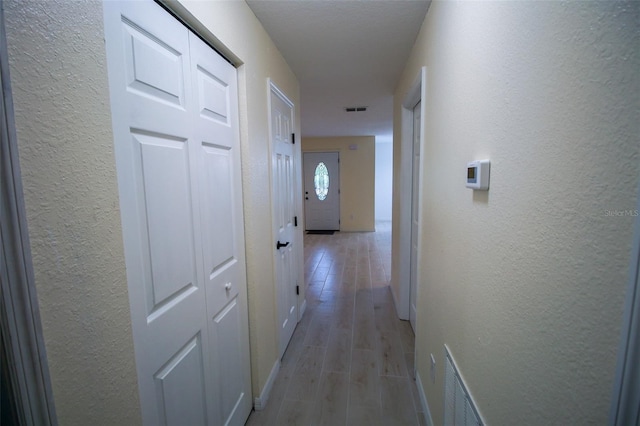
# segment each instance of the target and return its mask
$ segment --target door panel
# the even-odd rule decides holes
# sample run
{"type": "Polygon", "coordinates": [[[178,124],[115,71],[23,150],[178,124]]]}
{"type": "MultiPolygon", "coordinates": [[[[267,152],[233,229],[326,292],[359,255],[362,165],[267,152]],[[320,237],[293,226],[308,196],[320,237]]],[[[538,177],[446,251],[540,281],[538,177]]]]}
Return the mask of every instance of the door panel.
{"type": "Polygon", "coordinates": [[[137,192],[144,194],[139,199],[138,207],[140,212],[141,231],[146,234],[142,239],[147,243],[145,249],[148,253],[150,280],[146,282],[150,312],[156,309],[159,305],[169,303],[167,299],[196,284],[196,267],[194,251],[193,224],[192,219],[189,163],[185,141],[163,137],[132,133],[134,144],[133,155],[136,160],[135,168],[140,175],[136,182],[137,192]]]}
{"type": "Polygon", "coordinates": [[[237,107],[236,70],[154,2],[135,2],[105,2],[105,36],[107,49],[116,157],[134,342],[144,425],[171,425],[244,424],[251,409],[246,286],[237,107]]]}
{"type": "Polygon", "coordinates": [[[271,127],[273,151],[272,167],[273,167],[274,232],[276,239],[274,243],[277,286],[279,337],[280,358],[284,353],[297,324],[298,310],[296,262],[296,247],[294,223],[295,209],[294,175],[295,171],[295,160],[292,136],[293,128],[293,105],[272,86],[270,98],[271,106],[271,127]],[[276,249],[276,242],[289,245],[276,249]]]}
{"type": "Polygon", "coordinates": [[[228,120],[229,116],[229,100],[228,85],[216,77],[205,69],[198,66],[196,69],[197,84],[199,88],[199,98],[200,116],[224,124],[229,124],[228,120]]]}
{"type": "Polygon", "coordinates": [[[304,152],[305,212],[305,230],[340,230],[340,199],[339,152],[304,152]],[[318,194],[316,191],[315,175],[317,167],[322,163],[326,167],[328,180],[328,186],[326,194],[322,193],[318,194]]]}
{"type": "Polygon", "coordinates": [[[159,372],[154,375],[158,399],[158,406],[164,407],[160,414],[161,424],[177,425],[182,424],[191,424],[196,425],[207,424],[207,416],[205,395],[204,376],[205,371],[200,336],[198,335],[188,342],[159,372]],[[183,396],[186,388],[191,397],[185,400],[183,396]]]}
{"type": "MultiPolygon", "coordinates": [[[[113,34],[113,48],[118,50],[119,85],[126,89],[126,103],[137,104],[137,108],[126,108],[123,112],[128,115],[128,124],[131,129],[153,129],[154,133],[178,137],[189,135],[190,121],[187,108],[191,103],[191,77],[189,59],[189,44],[188,31],[178,23],[172,17],[165,13],[155,22],[144,22],[144,25],[139,25],[145,18],[143,11],[148,4],[127,5],[122,3],[122,14],[112,14],[112,18],[120,22],[119,35],[113,34]],[[120,38],[120,49],[116,44],[116,37],[120,38]]],[[[118,9],[118,4],[106,5],[104,9],[118,9]]]]}
{"type": "MultiPolygon", "coordinates": [[[[213,319],[212,336],[212,344],[226,345],[226,350],[217,353],[215,369],[219,372],[218,387],[222,390],[219,408],[221,414],[219,418],[224,422],[237,417],[237,409],[251,400],[242,382],[236,379],[243,374],[243,365],[241,353],[244,347],[243,343],[239,338],[242,334],[239,328],[241,324],[241,311],[236,297],[213,319]]],[[[244,424],[244,420],[239,418],[240,424],[244,424]]]]}
{"type": "Polygon", "coordinates": [[[185,52],[187,47],[181,43],[174,44],[175,48],[138,27],[127,18],[123,16],[123,37],[125,49],[125,69],[127,77],[127,90],[160,101],[184,107],[185,103],[184,88],[184,64],[181,52],[185,52]],[[153,71],[163,69],[162,73],[153,71]]]}
{"type": "Polygon", "coordinates": [[[203,209],[203,216],[209,219],[202,225],[207,236],[205,246],[205,272],[212,274],[226,263],[234,259],[236,250],[235,246],[234,231],[228,224],[233,223],[232,162],[231,151],[227,148],[210,145],[203,143],[204,170],[203,193],[204,198],[203,209]],[[224,242],[224,244],[215,244],[216,240],[224,242]]]}

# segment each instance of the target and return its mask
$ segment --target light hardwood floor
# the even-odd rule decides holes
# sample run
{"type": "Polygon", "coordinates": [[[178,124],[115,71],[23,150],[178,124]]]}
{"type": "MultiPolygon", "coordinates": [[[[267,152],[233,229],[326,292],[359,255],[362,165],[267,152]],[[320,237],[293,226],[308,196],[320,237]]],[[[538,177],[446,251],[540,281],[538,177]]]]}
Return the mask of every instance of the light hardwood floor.
{"type": "Polygon", "coordinates": [[[305,280],[307,284],[307,310],[298,325],[283,357],[280,371],[272,389],[265,410],[251,412],[247,425],[374,425],[387,426],[425,424],[413,376],[414,334],[408,322],[397,319],[389,287],[390,273],[391,231],[389,221],[376,224],[376,233],[337,233],[333,235],[305,235],[305,280]]]}

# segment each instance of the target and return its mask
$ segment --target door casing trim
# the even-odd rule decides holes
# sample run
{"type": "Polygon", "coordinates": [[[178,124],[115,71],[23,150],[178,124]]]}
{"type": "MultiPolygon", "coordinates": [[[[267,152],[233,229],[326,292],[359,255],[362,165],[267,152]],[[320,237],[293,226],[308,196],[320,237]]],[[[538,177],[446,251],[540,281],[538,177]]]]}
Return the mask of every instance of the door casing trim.
{"type": "Polygon", "coordinates": [[[9,368],[9,380],[13,390],[11,397],[16,399],[18,420],[27,424],[58,425],[36,290],[36,286],[30,245],[18,152],[18,146],[11,88],[3,6],[0,3],[0,72],[1,88],[0,115],[2,120],[0,157],[1,161],[1,180],[0,225],[2,243],[0,253],[3,263],[0,283],[2,291],[0,303],[3,355],[7,357],[9,368]]]}
{"type": "MultiPolygon", "coordinates": [[[[426,86],[427,68],[422,66],[413,83],[405,95],[401,107],[401,148],[399,177],[400,181],[399,208],[399,239],[398,262],[399,266],[398,275],[399,283],[397,292],[391,287],[398,317],[403,320],[409,320],[410,316],[410,290],[411,227],[412,185],[413,167],[413,110],[417,103],[422,101],[421,108],[421,115],[420,150],[424,153],[424,129],[426,102],[426,86]]],[[[421,253],[421,243],[418,243],[418,260],[421,253]]],[[[422,164],[419,171],[420,175],[419,181],[422,182],[422,164]]],[[[420,194],[419,206],[422,204],[422,194],[420,194]]],[[[423,233],[419,224],[419,236],[423,233]]],[[[420,274],[418,269],[418,283],[420,280],[420,274]]],[[[421,213],[420,207],[418,213],[419,217],[421,213]]]]}

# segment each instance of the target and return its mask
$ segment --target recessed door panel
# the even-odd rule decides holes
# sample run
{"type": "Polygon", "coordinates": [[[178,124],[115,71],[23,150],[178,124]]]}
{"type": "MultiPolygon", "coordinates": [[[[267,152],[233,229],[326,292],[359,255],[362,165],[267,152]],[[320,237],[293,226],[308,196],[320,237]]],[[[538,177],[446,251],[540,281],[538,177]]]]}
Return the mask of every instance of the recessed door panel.
{"type": "Polygon", "coordinates": [[[203,357],[203,350],[199,334],[191,340],[177,353],[154,375],[156,387],[156,394],[160,411],[160,420],[162,425],[205,425],[210,423],[207,419],[205,383],[204,384],[205,372],[203,357]]]}
{"type": "Polygon", "coordinates": [[[284,227],[290,226],[294,225],[291,222],[294,215],[294,203],[293,174],[293,159],[291,155],[285,155],[283,165],[284,170],[283,177],[284,181],[283,183],[285,190],[284,196],[285,200],[282,221],[284,227]]]}
{"type": "Polygon", "coordinates": [[[217,352],[215,357],[216,369],[220,374],[217,383],[221,397],[219,403],[221,424],[225,424],[232,419],[236,418],[237,407],[241,406],[250,398],[243,387],[243,380],[237,380],[247,373],[243,370],[243,344],[239,337],[241,336],[240,329],[242,325],[241,314],[237,301],[235,297],[220,313],[213,318],[211,340],[213,344],[224,345],[225,350],[217,352]]]}
{"type": "Polygon", "coordinates": [[[229,225],[234,223],[233,212],[232,170],[233,166],[230,148],[203,144],[204,168],[203,192],[204,196],[203,210],[206,221],[204,225],[207,235],[205,242],[205,265],[207,272],[212,273],[225,263],[233,259],[235,251],[234,227],[229,225]]]}
{"type": "Polygon", "coordinates": [[[224,124],[228,124],[229,100],[228,85],[200,66],[199,65],[197,73],[197,79],[199,87],[199,104],[201,117],[217,121],[224,124]]]}
{"type": "Polygon", "coordinates": [[[286,191],[285,182],[286,182],[284,160],[285,156],[280,153],[275,153],[275,170],[276,172],[274,177],[277,187],[283,189],[275,194],[277,203],[275,207],[276,213],[275,219],[278,231],[282,231],[285,227],[285,213],[286,205],[285,207],[286,198],[285,189],[286,191]]]}
{"type": "Polygon", "coordinates": [[[196,283],[196,266],[194,256],[194,247],[190,174],[186,141],[155,135],[132,133],[133,140],[137,147],[133,151],[137,158],[137,168],[139,172],[138,184],[143,195],[140,200],[145,202],[141,207],[142,219],[145,224],[142,230],[147,232],[147,248],[151,272],[150,292],[151,310],[182,290],[196,283]]]}
{"type": "Polygon", "coordinates": [[[177,105],[184,106],[184,94],[183,57],[180,51],[173,48],[155,36],[142,29],[124,17],[123,22],[124,41],[127,79],[127,87],[130,91],[165,102],[177,105]]]}

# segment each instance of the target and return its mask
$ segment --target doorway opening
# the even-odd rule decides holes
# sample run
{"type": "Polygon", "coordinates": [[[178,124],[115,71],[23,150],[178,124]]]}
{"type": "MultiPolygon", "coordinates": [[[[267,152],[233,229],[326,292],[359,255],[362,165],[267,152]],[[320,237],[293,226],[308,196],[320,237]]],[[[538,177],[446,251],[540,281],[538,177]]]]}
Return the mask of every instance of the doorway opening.
{"type": "Polygon", "coordinates": [[[402,106],[402,137],[401,141],[400,178],[399,247],[398,255],[399,265],[399,285],[397,289],[392,289],[398,317],[405,320],[410,320],[415,331],[417,316],[417,311],[415,307],[419,292],[420,275],[418,266],[421,252],[420,235],[421,198],[419,184],[421,180],[421,167],[420,154],[424,145],[424,113],[425,105],[421,100],[426,97],[426,67],[423,66],[404,98],[402,106]]]}

